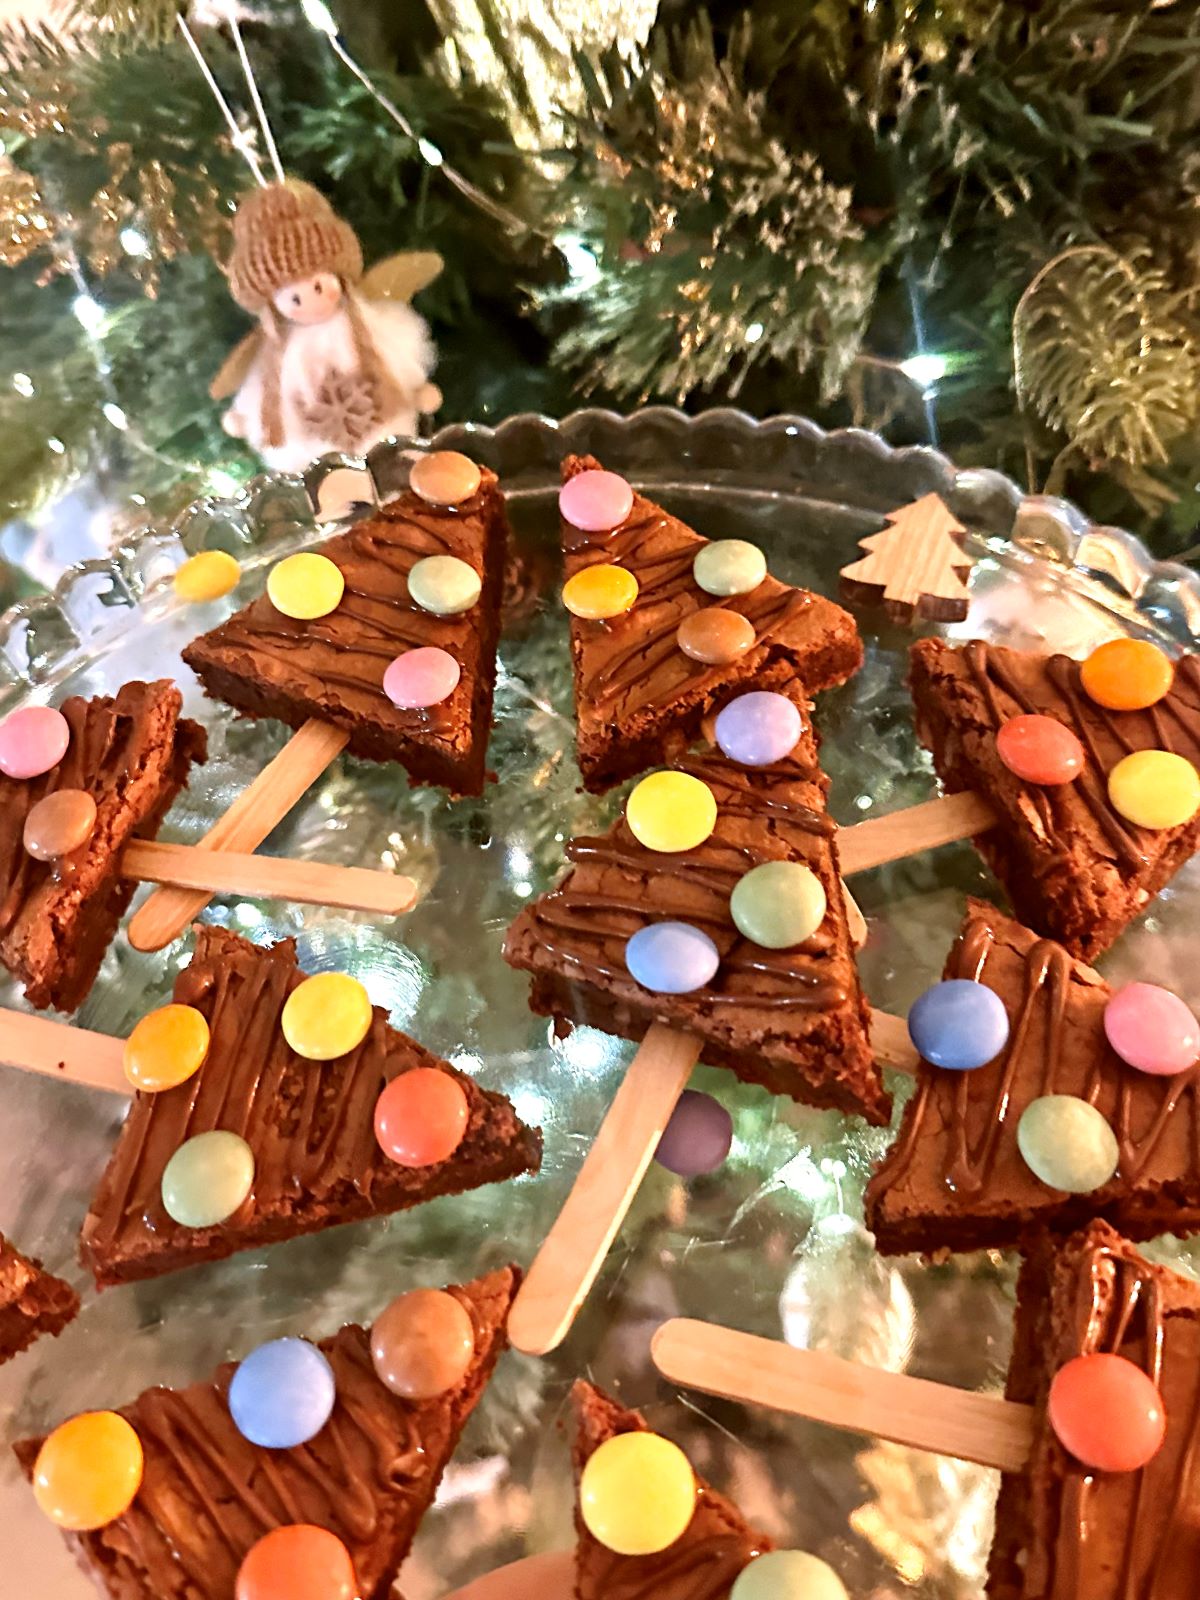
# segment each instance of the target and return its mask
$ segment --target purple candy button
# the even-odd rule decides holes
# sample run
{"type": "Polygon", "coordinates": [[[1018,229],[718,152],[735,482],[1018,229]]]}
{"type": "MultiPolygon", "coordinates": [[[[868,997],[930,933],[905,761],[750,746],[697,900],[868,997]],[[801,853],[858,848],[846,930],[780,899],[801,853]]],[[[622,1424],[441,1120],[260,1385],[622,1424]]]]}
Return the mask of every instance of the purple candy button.
{"type": "Polygon", "coordinates": [[[774,692],[756,691],[740,695],[725,706],[716,718],[715,730],[717,745],[729,759],[751,767],[769,765],[785,758],[796,746],[804,729],[800,710],[785,696],[774,692]]]}
{"type": "Polygon", "coordinates": [[[408,651],[394,659],[386,669],[383,680],[384,692],[396,707],[406,710],[422,709],[445,701],[454,691],[460,680],[460,667],[455,658],[440,647],[420,647],[408,651]]]}
{"type": "Polygon", "coordinates": [[[680,1177],[691,1178],[712,1172],[724,1162],[731,1148],[733,1129],[732,1118],[727,1109],[715,1099],[703,1093],[687,1090],[682,1095],[658,1145],[655,1158],[660,1165],[680,1177]]]}
{"type": "Polygon", "coordinates": [[[641,986],[655,993],[682,994],[704,987],[713,977],[720,963],[720,954],[713,940],[700,929],[682,921],[663,921],[644,926],[628,940],[625,949],[625,960],[628,971],[641,986]]]}
{"type": "Polygon", "coordinates": [[[69,725],[59,710],[43,706],[33,706],[14,711],[0,723],[0,772],[13,779],[24,780],[39,776],[49,771],[61,761],[67,749],[70,737],[69,725]]]}
{"type": "Polygon", "coordinates": [[[572,526],[585,532],[610,532],[626,520],[632,510],[633,491],[629,483],[617,474],[602,470],[587,470],[575,476],[562,486],[559,496],[559,506],[562,517],[572,526]]]}
{"type": "Polygon", "coordinates": [[[1135,982],[1127,985],[1113,995],[1104,1012],[1105,1032],[1114,1051],[1130,1066],[1150,1075],[1173,1076],[1192,1067],[1200,1054],[1200,1025],[1186,1003],[1171,991],[1153,984],[1135,982]]]}

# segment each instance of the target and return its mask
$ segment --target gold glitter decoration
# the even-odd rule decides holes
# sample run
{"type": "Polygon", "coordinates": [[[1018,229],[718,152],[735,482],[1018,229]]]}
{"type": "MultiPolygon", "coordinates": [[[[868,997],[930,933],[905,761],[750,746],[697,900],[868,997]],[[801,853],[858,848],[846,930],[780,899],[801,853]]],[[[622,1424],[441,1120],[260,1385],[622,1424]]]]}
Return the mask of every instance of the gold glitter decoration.
{"type": "Polygon", "coordinates": [[[89,267],[102,277],[119,268],[131,272],[142,284],[148,297],[157,298],[161,265],[188,251],[188,239],[181,224],[181,210],[200,236],[205,248],[216,252],[228,223],[215,186],[201,173],[182,197],[174,179],[159,160],[152,160],[135,169],[131,145],[118,141],[108,147],[109,179],[95,194],[82,225],[89,267]],[[144,241],[144,250],[131,252],[122,237],[129,229],[144,241]]]}
{"type": "Polygon", "coordinates": [[[53,221],[45,210],[36,182],[32,176],[14,167],[8,169],[0,168],[0,266],[16,267],[52,239],[54,231],[53,221]]]}

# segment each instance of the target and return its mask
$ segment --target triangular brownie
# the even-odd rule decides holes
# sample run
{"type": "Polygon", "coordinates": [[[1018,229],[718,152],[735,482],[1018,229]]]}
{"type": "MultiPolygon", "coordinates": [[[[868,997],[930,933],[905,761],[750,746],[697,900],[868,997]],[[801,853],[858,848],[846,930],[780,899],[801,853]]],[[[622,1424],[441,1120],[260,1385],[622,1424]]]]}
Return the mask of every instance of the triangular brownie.
{"type": "Polygon", "coordinates": [[[1200,846],[1200,816],[1178,827],[1149,831],[1123,819],[1108,800],[1107,775],[1130,752],[1162,748],[1200,765],[1200,657],[1185,656],[1177,663],[1172,687],[1162,700],[1144,710],[1114,711],[1097,704],[1082,687],[1079,663],[1061,654],[1016,650],[975,641],[958,648],[937,639],[924,639],[912,647],[911,680],[919,736],[931,751],[942,784],[952,792],[973,791],[985,796],[997,813],[997,824],[976,840],[977,848],[1003,884],[1021,921],[1061,942],[1075,954],[1090,960],[1106,949],[1200,846]],[[1085,749],[1086,766],[1077,780],[1046,787],[1024,782],[999,758],[996,735],[1009,718],[1029,713],[1050,716],[1074,730],[1085,749]]]}
{"type": "Polygon", "coordinates": [[[1200,1152],[1195,1141],[1200,1109],[1200,1065],[1173,1077],[1153,1076],[1125,1064],[1107,1041],[1103,1017],[1112,992],[1094,971],[983,902],[973,902],[945,967],[945,978],[979,980],[1002,998],[1010,1020],[1009,1044],[994,1061],[972,1071],[952,1071],[921,1063],[917,1088],[906,1106],[896,1142],[868,1183],[866,1218],[883,1253],[1013,1247],[1031,1226],[1064,1233],[1102,1216],[1136,1239],[1200,1229],[1200,1152]],[[1028,1167],[1018,1147],[1017,1124],[1030,1101],[1051,1093],[1087,1099],[1104,1115],[1115,1133],[1121,1158],[1113,1180],[1089,1194],[1068,1194],[1049,1187],[1028,1167]]]}
{"type": "Polygon", "coordinates": [[[1200,1285],[1165,1268],[1149,1264],[1108,1225],[1097,1223],[1065,1242],[1039,1237],[1023,1265],[1006,1397],[1035,1408],[1034,1443],[1026,1469],[1002,1477],[987,1591],[989,1600],[1188,1600],[1196,1594],[1200,1485],[1195,1466],[1200,1445],[1200,1285]],[[1106,1473],[1085,1466],[1065,1450],[1047,1420],[1047,1403],[1052,1378],[1072,1358],[1098,1353],[1121,1355],[1153,1377],[1162,1398],[1167,1423],[1163,1444],[1144,1469],[1106,1473]]]}
{"type": "MultiPolygon", "coordinates": [[[[810,591],[793,588],[768,575],[751,592],[721,598],[705,592],[692,575],[695,558],[711,542],[653,502],[635,492],[629,517],[611,532],[588,533],[561,521],[565,575],[569,579],[588,566],[606,562],[625,568],[639,580],[638,596],[629,612],[604,622],[571,616],[570,629],[576,705],[578,763],[587,789],[600,792],[626,777],[673,758],[699,737],[704,715],[734,688],[778,689],[797,683],[809,694],[846,680],[862,665],[862,646],[853,617],[836,604],[810,591]],[[676,640],[680,623],[709,607],[740,613],[753,625],[754,643],[737,660],[725,665],[708,665],[685,654],[676,640]]],[[[563,481],[602,467],[593,457],[571,456],[562,463],[563,481]]]]}
{"type": "MultiPolygon", "coordinates": [[[[750,1527],[736,1507],[698,1476],[696,1509],[688,1529],[675,1543],[656,1555],[626,1557],[607,1548],[590,1533],[577,1506],[577,1596],[579,1600],[659,1600],[668,1595],[694,1600],[726,1600],[732,1583],[753,1560],[772,1549],[772,1540],[750,1527]]],[[[577,1484],[588,1459],[606,1441],[621,1434],[649,1431],[641,1414],[624,1408],[590,1384],[579,1380],[571,1391],[577,1426],[573,1455],[577,1484]]]]}
{"type": "Polygon", "coordinates": [[[101,1287],[146,1278],[346,1222],[401,1211],[423,1202],[538,1169],[542,1137],[521,1122],[506,1097],[488,1091],[393,1027],[378,1007],[363,1044],[344,1056],[325,1062],[306,1061],[290,1049],[279,1026],[284,1001],[307,975],[296,965],[294,940],[260,948],[224,929],[200,924],[192,960],[175,981],[174,1000],[199,1009],[209,1024],[211,1041],[206,1061],[192,1078],[165,1092],[136,1094],[84,1224],[80,1256],[101,1287]],[[452,1076],[467,1096],[468,1121],[462,1142],[449,1159],[414,1169],[394,1164],[378,1146],[373,1125],[375,1104],[386,1083],[417,1067],[433,1068],[452,1076]],[[172,1221],[163,1206],[161,1186],[165,1165],[184,1140],[217,1128],[239,1134],[249,1144],[255,1163],[253,1191],[238,1212],[217,1226],[189,1228],[172,1221]]]}
{"type": "MultiPolygon", "coordinates": [[[[181,1390],[151,1388],[120,1412],[138,1433],[144,1452],[143,1482],[129,1511],[97,1531],[66,1536],[83,1568],[112,1600],[232,1600],[240,1564],[256,1541],[280,1526],[310,1523],[340,1537],[354,1562],[360,1600],[386,1600],[465,1426],[506,1344],[505,1323],[520,1274],[511,1267],[449,1291],[469,1312],[475,1333],[475,1356],[461,1384],[438,1398],[417,1403],[397,1396],[379,1380],[372,1365],[368,1329],[352,1324],[318,1345],[332,1365],[337,1395],[331,1418],[309,1443],[292,1449],[265,1449],[251,1444],[234,1425],[226,1398],[235,1363],[220,1367],[210,1380],[181,1390]]],[[[31,1474],[42,1440],[29,1440],[14,1447],[27,1476],[31,1474]]]]}
{"type": "Polygon", "coordinates": [[[79,1314],[80,1298],[68,1283],[44,1270],[39,1260],[24,1256],[0,1233],[0,1364],[18,1355],[43,1335],[57,1336],[79,1314]]]}
{"type": "Polygon", "coordinates": [[[826,812],[827,780],[819,769],[810,708],[794,690],[792,699],[802,710],[804,731],[790,755],[768,766],[746,767],[709,748],[675,764],[707,785],[717,804],[717,821],[711,836],[695,849],[671,855],[650,850],[636,840],[623,816],[603,837],[573,839],[566,850],[573,867],[558,888],[534,901],[514,920],[505,942],[505,960],[533,976],[530,1003],[535,1012],[638,1040],[656,1020],[701,1038],[703,1062],[728,1067],[744,1079],[808,1104],[854,1112],[886,1127],[892,1106],[867,1038],[869,1014],[860,989],[838,867],[833,822],[826,812]],[[730,894],[742,873],[772,859],[803,863],[819,878],[828,903],[824,920],[812,938],[790,950],[767,950],[739,934],[730,911],[730,894]],[[699,928],[715,942],[722,959],[714,979],[689,994],[654,993],[638,984],[624,962],[629,937],[653,921],[678,919],[699,928]]]}
{"type": "Polygon", "coordinates": [[[170,680],[126,683],[114,696],[68,697],[59,708],[69,727],[69,741],[62,759],[48,773],[27,780],[0,776],[0,962],[24,984],[26,1000],[37,1009],[75,1010],[86,996],[137,885],[119,875],[121,853],[131,838],[154,839],[171,802],[186,783],[191,764],[206,759],[206,731],[180,715],[182,695],[170,680]],[[24,849],[23,830],[29,811],[47,795],[66,789],[86,791],[96,803],[96,821],[88,842],[60,862],[38,861],[24,849]]]}
{"type": "Polygon", "coordinates": [[[482,468],[480,487],[469,499],[448,508],[430,503],[409,489],[369,519],[315,547],[342,571],[346,591],[334,612],[312,621],[295,620],[280,613],[265,592],[218,627],[193,641],[182,653],[208,693],[250,716],[276,718],[297,729],[311,717],[335,724],[349,733],[349,752],[371,760],[402,763],[413,783],[443,786],[455,794],[482,793],[491,720],[507,534],[504,505],[494,473],[482,468]],[[461,674],[449,697],[425,708],[401,709],[384,692],[384,673],[395,657],[421,647],[435,647],[453,656],[461,674]],[[409,594],[408,575],[418,559],[451,555],[473,567],[483,580],[480,597],[470,609],[454,615],[438,615],[417,605],[409,594]]]}

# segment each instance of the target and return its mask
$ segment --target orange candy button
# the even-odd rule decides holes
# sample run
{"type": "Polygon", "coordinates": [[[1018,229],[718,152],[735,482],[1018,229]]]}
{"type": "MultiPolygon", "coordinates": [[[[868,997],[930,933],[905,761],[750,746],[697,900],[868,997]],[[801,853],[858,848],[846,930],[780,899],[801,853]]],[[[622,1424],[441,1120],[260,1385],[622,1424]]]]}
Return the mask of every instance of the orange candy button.
{"type": "Polygon", "coordinates": [[[377,1101],[374,1121],[376,1136],[384,1153],[401,1167],[416,1168],[431,1166],[449,1158],[458,1148],[465,1135],[469,1114],[466,1094],[455,1077],[436,1068],[418,1067],[397,1077],[388,1084],[377,1101]]]}
{"type": "Polygon", "coordinates": [[[1123,1356],[1107,1353],[1094,1353],[1073,1358],[1057,1371],[1051,1384],[1047,1406],[1050,1425],[1064,1448],[1087,1466],[1106,1472],[1129,1472],[1143,1467],[1159,1451],[1165,1434],[1166,1417],[1160,1392],[1144,1370],[1123,1356]]]}
{"type": "Polygon", "coordinates": [[[1089,697],[1099,705],[1111,710],[1138,710],[1153,706],[1168,693],[1173,683],[1174,665],[1168,656],[1157,646],[1147,641],[1117,638],[1100,646],[1081,664],[1081,682],[1089,697]]]}
{"type": "Polygon", "coordinates": [[[98,1529],[122,1516],[137,1495],[143,1476],[143,1450],[138,1434],[120,1414],[106,1411],[80,1414],[57,1427],[42,1444],[34,1466],[33,1489],[38,1506],[47,1517],[63,1529],[79,1532],[98,1529]]]}
{"type": "Polygon", "coordinates": [[[721,607],[706,607],[685,618],[677,629],[677,643],[684,654],[698,662],[715,665],[728,665],[738,660],[755,645],[757,635],[753,625],[742,613],[721,607]]]}
{"type": "Polygon", "coordinates": [[[614,564],[602,563],[583,568],[567,581],[562,592],[563,603],[572,614],[585,620],[607,620],[628,612],[636,601],[639,589],[638,581],[631,572],[614,564]]]}
{"type": "Polygon", "coordinates": [[[236,1580],[235,1600],[356,1600],[358,1586],[352,1559],[343,1542],[333,1532],[307,1523],[278,1527],[258,1541],[244,1558],[236,1580]]]}
{"type": "Polygon", "coordinates": [[[126,1077],[137,1090],[157,1092],[172,1088],[190,1078],[204,1062],[209,1046],[209,1027],[202,1013],[190,1006],[172,1003],[149,1013],[138,1022],[126,1041],[123,1058],[126,1077]]]}

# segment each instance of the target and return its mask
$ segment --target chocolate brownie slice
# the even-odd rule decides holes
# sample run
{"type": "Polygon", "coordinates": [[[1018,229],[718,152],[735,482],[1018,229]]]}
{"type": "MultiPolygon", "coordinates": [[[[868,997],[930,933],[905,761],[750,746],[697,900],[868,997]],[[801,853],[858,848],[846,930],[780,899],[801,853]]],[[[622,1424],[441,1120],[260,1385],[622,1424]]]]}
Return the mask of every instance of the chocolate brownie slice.
{"type": "Polygon", "coordinates": [[[994,1061],[973,1071],[951,1071],[922,1062],[916,1091],[906,1105],[897,1139],[867,1185],[867,1220],[884,1254],[1012,1247],[1030,1226],[1066,1233],[1094,1217],[1105,1217],[1131,1237],[1143,1240],[1165,1232],[1184,1234],[1200,1229],[1200,1157],[1195,1132],[1200,1116],[1200,1064],[1175,1077],[1152,1076],[1129,1067],[1109,1046],[1102,1019],[1112,993],[1102,979],[1057,944],[1039,937],[984,902],[972,902],[943,976],[980,980],[1002,998],[1010,1020],[1009,1044],[994,1061]],[[1103,1113],[1116,1134],[1120,1155],[1116,1176],[1101,1189],[1080,1195],[1050,1189],[1027,1166],[1017,1145],[1017,1125],[1029,1102],[1048,1093],[1087,1099],[1103,1113]]]}
{"type": "MultiPolygon", "coordinates": [[[[611,533],[588,534],[563,521],[561,531],[566,578],[596,563],[614,563],[632,572],[640,584],[637,599],[628,613],[603,622],[571,616],[570,629],[576,705],[578,762],[586,788],[599,793],[624,778],[671,759],[699,737],[704,716],[736,686],[772,691],[797,683],[809,694],[846,680],[862,665],[862,645],[853,617],[829,599],[767,577],[750,593],[720,599],[703,591],[692,576],[695,556],[710,542],[650,500],[635,493],[630,516],[611,533]],[[740,658],[728,665],[708,665],[687,656],[675,640],[681,622],[703,609],[720,607],[739,613],[752,623],[756,641],[740,658]]],[[[562,463],[564,481],[601,466],[593,457],[571,456],[562,463]]]]}
{"type": "MultiPolygon", "coordinates": [[[[656,1555],[623,1556],[605,1547],[590,1533],[577,1506],[577,1600],[726,1600],[739,1574],[757,1557],[772,1549],[772,1541],[749,1526],[736,1507],[698,1476],[696,1509],[689,1527],[675,1543],[656,1555]]],[[[590,1456],[606,1441],[621,1434],[649,1431],[641,1414],[624,1408],[590,1384],[579,1381],[571,1392],[577,1427],[573,1456],[577,1483],[590,1456]]]]}
{"type": "Polygon", "coordinates": [[[460,505],[438,508],[409,490],[374,516],[315,548],[340,568],[345,580],[344,596],[334,612],[312,621],[295,620],[278,612],[265,592],[216,628],[192,642],[182,654],[208,693],[250,716],[276,718],[297,729],[311,717],[335,724],[349,733],[349,752],[367,759],[404,765],[413,783],[443,786],[456,795],[481,794],[486,776],[486,751],[491,722],[507,532],[503,500],[494,474],[484,469],[479,490],[460,505]],[[459,683],[445,700],[423,709],[400,709],[383,690],[384,672],[394,658],[417,647],[438,647],[453,656],[460,669],[459,683]],[[482,578],[481,596],[469,611],[439,616],[418,606],[409,595],[408,574],[418,559],[450,555],[468,563],[482,578]]]}
{"type": "Polygon", "coordinates": [[[913,645],[911,681],[919,737],[930,748],[942,784],[952,792],[971,790],[985,796],[997,813],[997,824],[975,840],[978,850],[1004,885],[1019,919],[1088,960],[1103,952],[1200,845],[1200,816],[1178,827],[1153,832],[1128,822],[1109,803],[1108,773],[1128,753],[1152,748],[1171,751],[1200,766],[1200,658],[1186,655],[1177,663],[1173,686],[1163,700],[1143,711],[1113,711],[1096,704],[1081,686],[1079,664],[1064,655],[1016,650],[975,641],[958,648],[933,638],[913,645]],[[1082,741],[1088,762],[1076,781],[1050,787],[1025,784],[1000,760],[995,734],[1013,716],[1030,713],[1050,716],[1070,727],[1082,741]]]}
{"type": "Polygon", "coordinates": [[[79,1313],[81,1300],[69,1284],[44,1270],[40,1261],[24,1256],[0,1233],[0,1364],[15,1357],[43,1335],[57,1336],[79,1313]]]}
{"type": "Polygon", "coordinates": [[[522,1123],[505,1097],[482,1089],[475,1081],[387,1024],[384,1012],[376,1007],[370,1031],[356,1050],[328,1062],[301,1059],[286,1043],[279,1022],[285,999],[307,976],[296,964],[294,940],[260,948],[226,930],[201,924],[192,960],[175,981],[174,1001],[197,1008],[209,1023],[211,1041],[206,1061],[193,1077],[164,1093],[137,1093],[84,1223],[80,1256],[101,1287],[155,1276],[345,1222],[406,1210],[428,1200],[538,1169],[542,1136],[522,1123]],[[376,1101],[387,1082],[419,1066],[445,1072],[461,1086],[468,1104],[468,1122],[462,1142],[450,1157],[429,1167],[405,1168],[388,1159],[377,1142],[373,1123],[376,1101]],[[184,1140],[217,1128],[240,1134],[255,1156],[253,1193],[232,1217],[213,1227],[187,1228],[171,1220],[162,1204],[161,1185],[165,1165],[184,1140]]]}
{"type": "MultiPolygon", "coordinates": [[[[226,1399],[235,1363],[220,1367],[210,1380],[181,1390],[151,1388],[121,1412],[139,1435],[144,1453],[144,1476],[136,1498],[124,1515],[94,1532],[66,1536],[84,1570],[110,1600],[232,1600],[240,1563],[257,1540],[282,1525],[309,1524],[328,1529],[343,1541],[353,1561],[360,1600],[386,1600],[465,1426],[506,1346],[505,1321],[520,1276],[512,1267],[448,1291],[468,1310],[475,1332],[475,1357],[460,1384],[436,1399],[417,1402],[398,1397],[377,1378],[371,1361],[368,1329],[352,1324],[318,1345],[333,1367],[337,1396],[330,1419],[311,1442],[289,1450],[255,1447],[236,1429],[226,1399]]],[[[14,1446],[23,1469],[31,1475],[42,1440],[27,1440],[14,1446]]]]}
{"type": "Polygon", "coordinates": [[[700,1037],[704,1062],[728,1067],[744,1079],[808,1104],[856,1112],[877,1125],[887,1125],[892,1107],[868,1040],[868,1010],[860,989],[839,874],[833,822],[826,812],[827,780],[819,768],[809,706],[795,695],[806,716],[800,741],[788,758],[769,766],[745,767],[710,749],[683,759],[675,766],[706,783],[717,802],[717,821],[712,835],[695,849],[674,854],[651,851],[637,841],[623,816],[605,836],[572,840],[566,850],[573,867],[559,886],[523,910],[509,930],[503,955],[511,965],[532,975],[530,1006],[565,1027],[573,1021],[638,1041],[655,1021],[700,1037]],[[822,924],[808,940],[793,949],[767,950],[740,935],[730,911],[730,893],[746,870],[773,859],[799,862],[816,874],[824,889],[828,906],[822,924]],[[650,992],[634,980],[624,961],[629,937],[650,922],[675,919],[694,925],[713,938],[722,959],[715,977],[701,989],[677,995],[650,992]]]}
{"type": "Polygon", "coordinates": [[[1002,1478],[987,1592],[990,1600],[1185,1600],[1195,1594],[1200,1541],[1200,1486],[1195,1469],[1200,1437],[1200,1286],[1164,1268],[1150,1265],[1108,1225],[1099,1222],[1064,1243],[1043,1235],[1031,1249],[1020,1275],[1015,1339],[1006,1393],[1009,1399],[1035,1407],[1036,1441],[1026,1470],[1002,1478]],[[1149,1373],[1161,1391],[1167,1420],[1164,1444],[1144,1469],[1132,1472],[1100,1472],[1085,1467],[1064,1450],[1045,1418],[1053,1375],[1073,1357],[1099,1352],[1121,1355],[1149,1373]]]}
{"type": "Polygon", "coordinates": [[[0,775],[0,961],[25,987],[25,997],[33,1007],[74,1011],[85,998],[137,884],[120,876],[120,855],[130,838],[154,839],[171,802],[186,783],[191,764],[206,759],[206,732],[201,726],[180,716],[182,697],[173,682],[127,683],[114,696],[70,697],[59,707],[71,730],[67,751],[56,767],[38,778],[19,780],[0,775]],[[23,828],[30,809],[47,794],[68,788],[88,792],[97,806],[95,828],[84,846],[59,862],[37,861],[23,847],[23,828]]]}

